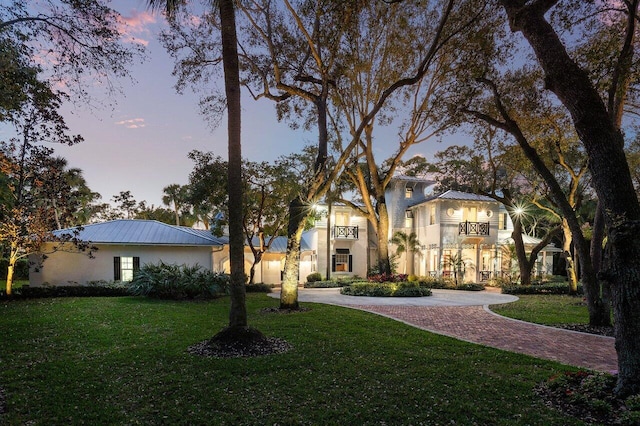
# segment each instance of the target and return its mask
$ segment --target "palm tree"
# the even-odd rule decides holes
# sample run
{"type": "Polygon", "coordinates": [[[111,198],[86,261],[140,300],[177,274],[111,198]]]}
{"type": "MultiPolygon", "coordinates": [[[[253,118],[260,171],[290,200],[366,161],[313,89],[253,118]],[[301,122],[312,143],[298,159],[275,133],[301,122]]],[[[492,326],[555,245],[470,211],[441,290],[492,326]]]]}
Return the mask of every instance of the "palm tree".
{"type": "Polygon", "coordinates": [[[417,236],[413,231],[409,234],[402,231],[398,231],[392,236],[391,242],[396,245],[396,254],[399,255],[406,253],[405,268],[405,272],[412,274],[413,272],[413,255],[418,252],[419,254],[420,243],[417,238],[417,236]],[[409,264],[409,268],[407,268],[407,264],[409,264]]]}
{"type": "Polygon", "coordinates": [[[173,206],[174,214],[175,214],[176,226],[180,226],[180,213],[182,209],[185,202],[186,194],[186,188],[177,184],[171,184],[162,189],[164,194],[162,201],[165,205],[169,207],[173,206]]]}
{"type": "MultiPolygon", "coordinates": [[[[224,72],[228,127],[228,151],[229,233],[231,280],[230,288],[231,306],[228,326],[211,339],[221,343],[228,343],[241,341],[247,344],[257,340],[263,340],[264,336],[259,331],[249,328],[247,324],[245,275],[244,270],[244,246],[242,218],[241,128],[239,63],[237,47],[237,38],[234,0],[216,0],[219,11],[222,46],[222,59],[224,72]]],[[[171,16],[186,2],[182,0],[148,0],[148,4],[153,8],[164,7],[167,15],[171,16]]]]}

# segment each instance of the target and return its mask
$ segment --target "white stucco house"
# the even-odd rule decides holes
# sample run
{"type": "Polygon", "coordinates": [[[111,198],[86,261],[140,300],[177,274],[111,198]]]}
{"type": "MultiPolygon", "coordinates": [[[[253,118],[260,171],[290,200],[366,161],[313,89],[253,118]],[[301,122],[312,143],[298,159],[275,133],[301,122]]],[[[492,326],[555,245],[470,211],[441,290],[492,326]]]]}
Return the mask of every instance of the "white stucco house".
{"type": "MultiPolygon", "coordinates": [[[[85,225],[77,235],[78,239],[89,242],[97,248],[91,259],[86,253],[78,252],[72,244],[68,243],[54,250],[61,243],[46,243],[42,249],[47,259],[43,260],[43,255],[30,255],[30,277],[29,281],[31,286],[53,285],[85,285],[94,281],[130,281],[133,277],[133,271],[145,264],[154,264],[158,263],[198,265],[214,272],[230,272],[228,237],[215,237],[207,230],[176,226],[150,220],[128,220],[122,219],[101,223],[85,225]]],[[[255,270],[255,282],[274,284],[280,284],[286,250],[286,237],[277,237],[255,270]]],[[[301,243],[301,265],[300,275],[303,281],[312,270],[312,251],[304,239],[301,243]]],[[[253,261],[253,256],[248,246],[245,249],[245,272],[248,276],[253,261]]],[[[72,229],[54,231],[55,235],[71,233],[72,229]]]]}
{"type": "MultiPolygon", "coordinates": [[[[432,189],[435,182],[422,178],[403,176],[397,176],[390,182],[385,195],[390,224],[387,237],[390,241],[396,232],[415,233],[420,244],[419,250],[409,255],[403,254],[397,259],[399,271],[422,276],[452,276],[456,257],[464,262],[464,281],[475,282],[485,282],[493,278],[517,274],[516,264],[510,253],[512,241],[513,224],[504,206],[491,198],[479,195],[457,191],[434,194],[432,189]]],[[[316,269],[325,277],[337,278],[349,276],[366,276],[369,267],[377,262],[377,236],[361,211],[342,204],[318,206],[321,218],[307,234],[310,245],[317,252],[316,269]]],[[[549,244],[539,254],[534,273],[538,275],[551,274],[553,269],[554,254],[560,252],[553,244],[549,244]]],[[[526,249],[531,249],[541,241],[536,238],[523,234],[526,249]]],[[[389,252],[394,254],[396,247],[391,243],[389,252]]]]}
{"type": "MultiPolygon", "coordinates": [[[[97,248],[91,259],[86,253],[78,252],[70,242],[56,251],[52,249],[60,243],[46,242],[41,252],[46,253],[46,260],[42,261],[42,255],[30,255],[30,286],[53,285],[82,285],[95,281],[130,281],[133,277],[133,271],[146,263],[156,263],[160,262],[192,265],[196,264],[211,270],[220,270],[221,262],[216,255],[224,250],[224,242],[214,237],[189,228],[173,226],[150,220],[115,220],[107,222],[87,225],[78,233],[77,238],[89,242],[97,248]]],[[[69,230],[60,230],[53,233],[58,235],[72,232],[69,230]]]]}
{"type": "MultiPolygon", "coordinates": [[[[398,176],[392,180],[385,194],[390,224],[387,236],[390,240],[397,231],[416,234],[420,245],[416,252],[402,255],[397,261],[401,271],[423,276],[452,276],[455,258],[464,262],[464,281],[485,282],[493,278],[518,273],[510,253],[513,225],[504,205],[488,197],[456,191],[432,194],[433,182],[421,178],[398,176]]],[[[77,237],[98,247],[93,259],[71,247],[48,254],[45,263],[39,255],[31,255],[30,282],[31,286],[85,284],[93,281],[127,281],[133,278],[133,271],[147,263],[196,264],[215,272],[229,272],[229,258],[228,237],[216,238],[210,231],[170,225],[152,220],[116,220],[84,226],[77,237]]],[[[370,266],[377,262],[377,236],[361,209],[338,203],[316,206],[317,218],[313,227],[302,235],[299,282],[304,282],[309,274],[316,272],[329,278],[366,277],[370,266]]],[[[277,237],[256,268],[254,283],[281,284],[287,243],[286,237],[277,237]]],[[[539,275],[552,273],[555,253],[562,251],[550,244],[539,253],[534,273],[539,275]]],[[[245,272],[248,276],[253,260],[251,249],[245,246],[245,272]]],[[[541,240],[524,235],[525,246],[530,249],[541,240]]],[[[42,253],[48,253],[56,243],[46,243],[42,253]]],[[[72,230],[59,230],[55,234],[68,233],[72,230]]],[[[390,253],[395,253],[395,247],[390,245],[390,253]]]]}
{"type": "MultiPolygon", "coordinates": [[[[395,207],[389,208],[390,222],[389,239],[396,232],[415,233],[420,244],[420,250],[412,255],[403,254],[399,262],[408,262],[408,271],[417,275],[448,276],[452,274],[456,261],[462,261],[464,265],[464,281],[485,282],[493,278],[511,275],[518,272],[510,252],[512,243],[513,224],[505,206],[493,199],[482,195],[450,190],[440,194],[433,194],[431,190],[433,182],[424,179],[400,176],[394,179],[387,192],[387,205],[395,207]]],[[[533,273],[537,275],[552,274],[555,254],[562,251],[550,243],[539,254],[533,273]]],[[[524,246],[530,251],[541,240],[527,235],[523,235],[524,246]]]]}

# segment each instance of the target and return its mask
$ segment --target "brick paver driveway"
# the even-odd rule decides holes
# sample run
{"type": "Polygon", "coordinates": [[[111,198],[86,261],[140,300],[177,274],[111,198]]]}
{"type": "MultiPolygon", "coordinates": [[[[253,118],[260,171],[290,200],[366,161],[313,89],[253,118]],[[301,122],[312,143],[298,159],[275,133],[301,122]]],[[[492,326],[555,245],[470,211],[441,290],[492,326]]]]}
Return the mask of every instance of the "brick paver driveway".
{"type": "MultiPolygon", "coordinates": [[[[617,358],[613,338],[581,333],[528,323],[499,316],[489,310],[488,305],[512,302],[518,298],[488,291],[470,292],[447,290],[433,290],[433,296],[421,298],[381,298],[341,296],[338,289],[301,289],[299,293],[299,301],[334,304],[363,310],[386,316],[419,328],[470,342],[556,361],[570,365],[608,372],[617,371],[617,358]]],[[[272,293],[272,297],[279,297],[279,293],[272,293]]]]}

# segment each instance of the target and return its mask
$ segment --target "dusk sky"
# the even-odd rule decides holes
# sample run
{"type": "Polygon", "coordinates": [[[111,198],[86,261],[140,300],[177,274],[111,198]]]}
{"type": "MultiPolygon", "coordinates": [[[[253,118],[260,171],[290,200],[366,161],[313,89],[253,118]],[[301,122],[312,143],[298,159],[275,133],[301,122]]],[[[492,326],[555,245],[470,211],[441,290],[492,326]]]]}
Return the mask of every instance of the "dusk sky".
{"type": "MultiPolygon", "coordinates": [[[[113,99],[101,98],[106,104],[114,102],[114,108],[91,109],[81,104],[69,104],[64,107],[63,114],[73,134],[81,134],[86,141],[71,147],[56,147],[56,154],[67,158],[70,167],[81,168],[90,188],[102,195],[102,202],[108,202],[121,191],[130,191],[137,201],[147,200],[148,205],[161,205],[163,187],[173,183],[186,184],[194,163],[186,157],[188,152],[194,149],[213,152],[227,158],[226,117],[214,131],[210,129],[198,109],[198,96],[186,90],[183,96],[173,90],[176,79],[172,76],[173,60],[158,41],[158,35],[165,25],[163,15],[148,11],[144,0],[113,2],[112,6],[122,14],[134,31],[134,36],[147,44],[147,61],[130,68],[134,83],[124,78],[118,82],[124,94],[113,99]]],[[[243,123],[242,131],[243,157],[253,161],[271,161],[280,156],[299,151],[307,143],[316,141],[316,133],[290,129],[287,123],[277,123],[273,102],[267,100],[255,101],[248,96],[243,96],[243,123]]],[[[421,153],[430,158],[433,153],[444,148],[443,144],[429,141],[411,150],[411,155],[421,153]]],[[[395,132],[389,131],[390,141],[379,145],[386,154],[395,149],[395,132]]],[[[10,126],[0,124],[0,139],[6,139],[11,130],[10,126]]]]}

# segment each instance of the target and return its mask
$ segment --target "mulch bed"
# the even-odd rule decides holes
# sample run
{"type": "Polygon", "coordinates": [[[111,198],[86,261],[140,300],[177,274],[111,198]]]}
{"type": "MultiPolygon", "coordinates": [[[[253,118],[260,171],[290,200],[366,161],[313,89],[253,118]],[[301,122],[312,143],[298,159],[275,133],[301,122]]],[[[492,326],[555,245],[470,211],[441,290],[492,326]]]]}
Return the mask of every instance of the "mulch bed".
{"type": "Polygon", "coordinates": [[[292,349],[292,345],[282,339],[270,337],[265,338],[254,342],[248,345],[240,343],[215,343],[210,340],[206,340],[191,346],[186,351],[191,354],[205,357],[224,358],[244,358],[262,356],[284,353],[292,349]]]}

